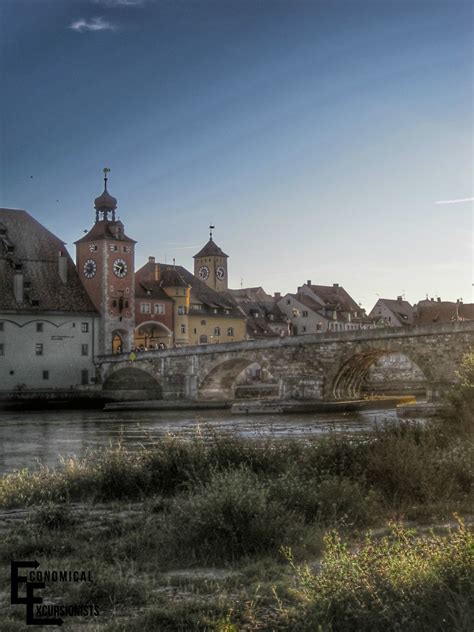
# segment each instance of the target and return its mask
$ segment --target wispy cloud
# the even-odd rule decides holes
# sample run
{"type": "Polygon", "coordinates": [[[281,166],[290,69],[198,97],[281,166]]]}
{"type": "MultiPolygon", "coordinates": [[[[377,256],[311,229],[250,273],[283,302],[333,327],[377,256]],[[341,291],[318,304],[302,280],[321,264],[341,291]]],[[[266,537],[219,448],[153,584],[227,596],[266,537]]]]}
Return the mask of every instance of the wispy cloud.
{"type": "Polygon", "coordinates": [[[474,201],[474,196],[469,198],[456,199],[450,200],[446,200],[436,201],[436,204],[452,204],[470,202],[474,201]]]}
{"type": "Polygon", "coordinates": [[[107,7],[112,7],[110,8],[116,7],[139,6],[144,4],[145,0],[92,0],[96,4],[100,4],[107,7]]]}
{"type": "Polygon", "coordinates": [[[77,20],[71,24],[69,28],[78,32],[95,31],[114,30],[116,27],[112,23],[105,20],[101,17],[94,17],[89,20],[86,20],[82,18],[77,20]]]}

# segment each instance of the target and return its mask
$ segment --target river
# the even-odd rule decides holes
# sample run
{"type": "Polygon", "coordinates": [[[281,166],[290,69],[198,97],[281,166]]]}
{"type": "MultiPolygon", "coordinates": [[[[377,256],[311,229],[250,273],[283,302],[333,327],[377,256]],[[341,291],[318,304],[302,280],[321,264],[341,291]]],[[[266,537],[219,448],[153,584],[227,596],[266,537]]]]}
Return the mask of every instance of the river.
{"type": "Polygon", "coordinates": [[[328,432],[332,429],[337,432],[358,432],[373,428],[376,423],[396,420],[396,413],[394,409],[348,413],[304,414],[244,416],[231,414],[228,410],[182,411],[111,411],[95,410],[8,412],[0,412],[0,475],[24,468],[35,470],[41,465],[54,466],[63,458],[73,455],[81,457],[89,450],[106,447],[120,440],[130,449],[151,443],[159,437],[169,433],[190,437],[203,426],[252,437],[265,436],[275,437],[320,435],[328,432]]]}

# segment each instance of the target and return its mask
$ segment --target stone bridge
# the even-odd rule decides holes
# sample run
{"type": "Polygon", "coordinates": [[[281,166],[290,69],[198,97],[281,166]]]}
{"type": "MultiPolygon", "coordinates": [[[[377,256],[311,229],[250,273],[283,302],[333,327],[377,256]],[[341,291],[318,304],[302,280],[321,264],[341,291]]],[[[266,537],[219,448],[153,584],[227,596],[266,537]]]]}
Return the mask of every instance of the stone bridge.
{"type": "Polygon", "coordinates": [[[289,337],[281,339],[262,340],[181,348],[171,350],[143,352],[132,364],[124,355],[104,356],[97,358],[97,365],[104,390],[145,390],[148,397],[170,400],[178,399],[191,400],[233,399],[238,375],[252,364],[257,363],[272,376],[280,399],[309,399],[326,400],[351,399],[359,397],[365,376],[372,365],[380,358],[396,353],[405,355],[424,374],[428,399],[437,399],[456,379],[456,373],[463,355],[474,348],[474,321],[410,328],[387,328],[289,337]]]}

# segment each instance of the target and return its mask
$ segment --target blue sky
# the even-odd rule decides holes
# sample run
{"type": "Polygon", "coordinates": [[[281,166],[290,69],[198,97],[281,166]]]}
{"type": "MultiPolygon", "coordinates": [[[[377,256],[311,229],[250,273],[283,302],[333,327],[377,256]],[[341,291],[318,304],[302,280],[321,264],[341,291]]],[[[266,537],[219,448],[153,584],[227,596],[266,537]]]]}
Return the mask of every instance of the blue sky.
{"type": "Polygon", "coordinates": [[[0,4],[0,57],[2,84],[0,206],[24,208],[65,241],[74,257],[73,243],[94,220],[93,200],[102,190],[102,167],[111,167],[109,189],[119,200],[119,213],[129,235],[137,240],[137,267],[151,255],[192,268],[192,257],[207,240],[209,222],[216,224],[215,240],[229,256],[230,287],[262,285],[267,291],[293,292],[308,279],[321,284],[340,283],[369,310],[380,295],[391,298],[403,293],[412,303],[428,295],[472,301],[473,261],[473,201],[440,204],[436,202],[473,198],[473,3],[469,1],[364,0],[309,2],[294,0],[3,0],[0,4]]]}

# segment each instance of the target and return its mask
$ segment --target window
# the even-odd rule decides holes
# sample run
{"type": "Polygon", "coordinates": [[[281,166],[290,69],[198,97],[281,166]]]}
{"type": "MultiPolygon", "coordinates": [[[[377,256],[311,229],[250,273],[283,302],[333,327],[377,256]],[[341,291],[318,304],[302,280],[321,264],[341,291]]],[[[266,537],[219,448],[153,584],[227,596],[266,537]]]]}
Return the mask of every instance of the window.
{"type": "Polygon", "coordinates": [[[299,314],[299,312],[297,308],[294,308],[293,307],[292,312],[293,317],[297,317],[299,314]]]}
{"type": "Polygon", "coordinates": [[[321,323],[317,323],[316,328],[317,331],[321,331],[322,329],[322,325],[321,323]]]}
{"type": "Polygon", "coordinates": [[[197,330],[195,327],[193,331],[195,335],[196,333],[197,335],[197,330]]]}
{"type": "Polygon", "coordinates": [[[125,246],[122,247],[122,252],[125,252],[123,253],[127,252],[127,247],[125,246]]]}
{"type": "Polygon", "coordinates": [[[43,344],[39,343],[36,343],[35,348],[36,355],[41,356],[39,355],[43,355],[43,344]]]}
{"type": "Polygon", "coordinates": [[[234,336],[234,332],[233,327],[229,327],[227,330],[227,336],[232,337],[234,336]]]}
{"type": "Polygon", "coordinates": [[[112,245],[111,243],[110,248],[110,250],[116,252],[118,251],[118,246],[116,245],[112,245]]]}
{"type": "Polygon", "coordinates": [[[2,343],[0,343],[0,356],[4,356],[4,344],[2,343]]]}
{"type": "Polygon", "coordinates": [[[183,305],[178,305],[178,315],[182,315],[186,314],[186,307],[183,305]]]}
{"type": "Polygon", "coordinates": [[[183,324],[182,324],[180,329],[182,334],[185,334],[186,332],[186,326],[183,324]]]}
{"type": "Polygon", "coordinates": [[[49,371],[47,370],[43,370],[42,374],[43,376],[43,380],[49,380],[49,371]]]}
{"type": "Polygon", "coordinates": [[[38,332],[42,332],[43,330],[43,323],[36,323],[36,331],[38,332]]]}
{"type": "Polygon", "coordinates": [[[288,304],[286,305],[290,305],[291,302],[290,299],[287,299],[286,303],[288,304]]]}
{"type": "Polygon", "coordinates": [[[214,336],[220,336],[221,334],[221,332],[220,327],[215,327],[214,330],[214,336]]]}
{"type": "Polygon", "coordinates": [[[129,306],[129,301],[127,300],[125,300],[124,303],[125,308],[128,308],[129,306]]]}
{"type": "Polygon", "coordinates": [[[4,331],[4,322],[0,322],[0,331],[4,331]]]}
{"type": "Polygon", "coordinates": [[[145,314],[149,314],[151,311],[151,304],[149,303],[143,303],[143,301],[140,305],[140,313],[145,314]]]}
{"type": "Polygon", "coordinates": [[[206,320],[201,320],[201,325],[204,326],[206,325],[206,320]]]}
{"type": "Polygon", "coordinates": [[[89,331],[89,323],[85,322],[82,322],[81,325],[81,332],[86,333],[89,331]]]}
{"type": "Polygon", "coordinates": [[[308,317],[308,311],[304,310],[302,312],[302,316],[304,317],[308,317]]]}
{"type": "Polygon", "coordinates": [[[154,313],[157,314],[164,314],[165,312],[165,305],[160,303],[155,303],[154,306],[154,313]]]}
{"type": "Polygon", "coordinates": [[[306,326],[302,326],[302,333],[306,333],[306,326]]]}
{"type": "Polygon", "coordinates": [[[88,354],[88,344],[82,344],[81,346],[81,350],[82,356],[87,356],[88,354]]]}

